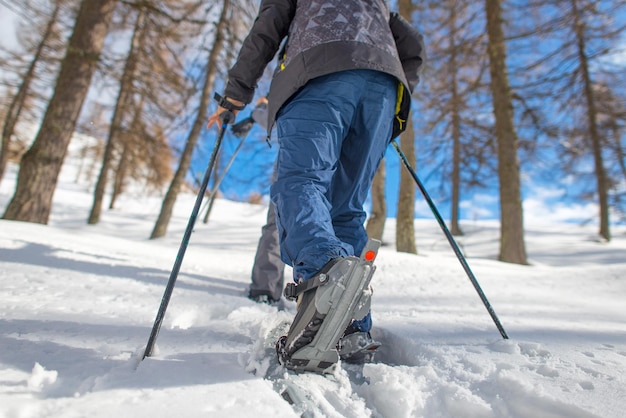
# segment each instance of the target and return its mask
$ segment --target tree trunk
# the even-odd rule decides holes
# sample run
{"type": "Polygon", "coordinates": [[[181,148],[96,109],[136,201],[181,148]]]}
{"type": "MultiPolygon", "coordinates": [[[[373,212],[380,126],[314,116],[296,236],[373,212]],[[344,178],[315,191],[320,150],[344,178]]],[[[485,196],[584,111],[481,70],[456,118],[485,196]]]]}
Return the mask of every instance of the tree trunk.
{"type": "Polygon", "coordinates": [[[586,54],[586,50],[584,30],[582,21],[576,0],[571,1],[574,18],[574,23],[577,40],[578,55],[580,64],[580,68],[583,80],[585,98],[587,106],[588,126],[588,133],[591,141],[594,159],[599,205],[600,224],[599,235],[608,241],[611,239],[609,219],[608,184],[602,153],[602,140],[598,131],[597,116],[597,111],[589,67],[588,58],[586,54]]]}
{"type": "MultiPolygon", "coordinates": [[[[417,249],[415,241],[414,222],[416,187],[413,179],[404,167],[400,167],[400,182],[396,220],[396,248],[398,252],[404,252],[417,254],[417,249]]],[[[401,149],[406,156],[409,163],[414,167],[416,163],[413,125],[412,120],[412,112],[410,112],[408,117],[406,130],[401,135],[400,145],[401,149]]],[[[411,23],[412,20],[412,14],[415,8],[411,0],[398,0],[399,14],[411,23]]]]}
{"type": "Polygon", "coordinates": [[[486,0],[487,27],[488,37],[488,50],[490,62],[491,87],[495,120],[495,130],[498,147],[498,170],[501,213],[500,218],[501,228],[499,260],[519,264],[527,264],[527,259],[524,241],[523,216],[518,154],[518,140],[513,120],[513,109],[506,65],[506,48],[504,39],[501,4],[500,0],[486,0]]]}
{"type": "Polygon", "coordinates": [[[115,203],[118,197],[123,193],[126,182],[126,178],[131,170],[132,165],[138,163],[135,157],[137,148],[145,147],[149,147],[153,144],[147,143],[140,144],[140,137],[142,130],[142,113],[144,106],[144,99],[143,96],[135,106],[134,111],[134,116],[129,131],[121,137],[123,148],[119,159],[117,168],[115,171],[115,176],[112,194],[109,206],[109,209],[114,209],[115,203]]]}
{"type": "Polygon", "coordinates": [[[460,173],[461,157],[461,115],[459,89],[457,77],[458,71],[457,61],[456,34],[456,17],[455,6],[450,7],[450,18],[449,22],[450,28],[450,42],[451,46],[450,51],[449,68],[449,73],[453,79],[450,81],[451,95],[451,116],[453,148],[451,187],[452,191],[451,195],[451,233],[456,236],[463,235],[459,222],[460,189],[461,185],[460,173]]]}
{"type": "Polygon", "coordinates": [[[57,81],[54,93],[46,111],[41,127],[32,146],[23,157],[18,177],[16,191],[3,216],[6,219],[47,224],[51,209],[53,197],[59,175],[82,105],[87,93],[96,68],[117,0],[84,0],[81,5],[57,81]]]}
{"type": "Polygon", "coordinates": [[[227,18],[230,0],[224,0],[223,6],[220,18],[217,26],[214,44],[209,55],[207,69],[197,115],[187,140],[177,169],[162,204],[161,210],[150,237],[151,240],[165,235],[173,210],[178,195],[190,166],[192,154],[200,134],[203,128],[206,123],[207,113],[217,70],[217,60],[223,48],[223,41],[226,28],[227,18]]]}
{"type": "Polygon", "coordinates": [[[385,195],[385,185],[386,175],[385,160],[383,159],[374,177],[371,189],[371,198],[372,204],[370,216],[366,224],[366,230],[369,237],[382,241],[383,237],[387,209],[385,195]]]}
{"type": "Polygon", "coordinates": [[[146,12],[146,8],[140,8],[136,20],[130,49],[125,64],[118,95],[110,127],[102,164],[94,192],[94,198],[91,210],[88,219],[88,224],[97,224],[100,219],[103,201],[109,173],[113,165],[114,153],[121,133],[123,128],[123,120],[130,110],[132,105],[133,83],[138,63],[138,56],[142,47],[144,36],[144,23],[146,12]]]}
{"type": "Polygon", "coordinates": [[[218,192],[217,187],[218,187],[217,182],[219,174],[220,158],[221,160],[222,150],[218,150],[218,152],[216,155],[216,160],[214,164],[213,173],[211,174],[211,178],[213,185],[207,193],[210,197],[203,219],[203,223],[206,224],[208,223],[214,204],[214,202],[217,197],[218,192]]]}
{"type": "Polygon", "coordinates": [[[2,131],[2,141],[0,151],[0,182],[1,182],[5,172],[8,161],[11,139],[15,132],[15,127],[19,119],[21,113],[26,103],[29,93],[30,85],[34,79],[36,66],[39,62],[45,47],[54,30],[60,10],[60,2],[57,2],[47,25],[43,36],[40,42],[37,46],[35,53],[24,76],[16,94],[11,101],[8,108],[2,131]]]}
{"type": "Polygon", "coordinates": [[[117,169],[115,171],[115,175],[113,185],[113,189],[109,206],[109,209],[114,209],[115,203],[118,197],[123,191],[125,181],[126,177],[132,157],[130,155],[129,144],[124,144],[123,149],[119,158],[118,163],[117,169]]]}
{"type": "Polygon", "coordinates": [[[621,136],[620,131],[620,127],[615,119],[611,121],[610,127],[615,145],[615,151],[617,159],[617,163],[623,176],[623,180],[626,180],[626,154],[623,149],[620,143],[620,138],[621,136]]]}
{"type": "MultiPolygon", "coordinates": [[[[400,185],[396,221],[396,251],[417,254],[417,249],[415,241],[414,221],[415,205],[415,193],[416,185],[412,177],[405,168],[401,166],[400,185]]],[[[415,167],[416,160],[415,156],[414,137],[412,118],[410,113],[408,118],[406,130],[401,135],[401,148],[411,166],[415,167]]]]}

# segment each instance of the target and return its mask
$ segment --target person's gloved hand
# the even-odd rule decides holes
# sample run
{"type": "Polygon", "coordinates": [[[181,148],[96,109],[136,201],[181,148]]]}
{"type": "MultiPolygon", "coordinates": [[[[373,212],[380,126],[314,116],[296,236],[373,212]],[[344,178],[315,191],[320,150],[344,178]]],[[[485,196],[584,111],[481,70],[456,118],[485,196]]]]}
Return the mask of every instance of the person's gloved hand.
{"type": "Polygon", "coordinates": [[[254,124],[254,121],[252,117],[248,117],[236,123],[231,126],[231,130],[234,135],[241,138],[247,134],[254,124]]]}

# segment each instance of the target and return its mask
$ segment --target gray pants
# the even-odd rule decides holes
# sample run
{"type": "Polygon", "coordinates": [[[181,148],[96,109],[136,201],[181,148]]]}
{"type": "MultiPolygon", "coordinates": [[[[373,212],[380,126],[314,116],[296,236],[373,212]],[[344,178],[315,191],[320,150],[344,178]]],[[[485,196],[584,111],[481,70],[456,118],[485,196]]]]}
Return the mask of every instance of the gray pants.
{"type": "Polygon", "coordinates": [[[249,297],[255,297],[261,295],[267,295],[275,300],[279,300],[282,294],[284,283],[284,270],[285,264],[281,261],[278,232],[276,222],[275,207],[271,202],[268,209],[266,224],[262,228],[262,233],[258,245],[251,277],[252,281],[250,286],[249,297]]]}

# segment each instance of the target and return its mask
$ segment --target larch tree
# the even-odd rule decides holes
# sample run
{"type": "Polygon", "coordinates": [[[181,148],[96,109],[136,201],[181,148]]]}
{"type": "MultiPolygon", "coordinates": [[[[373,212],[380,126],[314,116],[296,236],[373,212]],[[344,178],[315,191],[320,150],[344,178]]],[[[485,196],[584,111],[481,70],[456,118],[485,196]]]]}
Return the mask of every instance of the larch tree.
{"type": "Polygon", "coordinates": [[[144,102],[142,99],[135,107],[134,115],[128,127],[122,134],[120,143],[122,147],[114,173],[114,178],[109,209],[113,209],[117,198],[125,191],[127,184],[132,181],[136,184],[143,184],[142,189],[147,192],[160,192],[165,184],[171,179],[173,158],[172,151],[167,141],[167,131],[157,124],[146,123],[143,114],[145,110],[144,102]]]}
{"type": "Polygon", "coordinates": [[[486,0],[485,4],[488,41],[488,50],[490,73],[490,82],[493,104],[493,110],[498,153],[498,168],[500,207],[500,250],[498,260],[518,264],[528,264],[524,238],[523,212],[521,196],[521,189],[520,166],[518,156],[518,140],[514,122],[513,107],[506,60],[506,47],[503,26],[504,26],[502,4],[501,0],[486,0]]]}
{"type": "Polygon", "coordinates": [[[124,120],[131,111],[133,103],[133,84],[135,79],[138,66],[138,55],[141,53],[145,39],[144,22],[146,18],[147,11],[147,7],[139,7],[135,10],[136,14],[135,22],[129,50],[125,63],[119,86],[119,90],[115,105],[104,152],[101,169],[96,184],[93,203],[88,219],[88,224],[97,224],[100,219],[104,195],[105,194],[109,173],[113,165],[114,152],[123,130],[123,124],[124,120]]]}
{"type": "Polygon", "coordinates": [[[177,0],[127,2],[120,20],[121,32],[125,30],[125,25],[129,19],[132,26],[129,49],[123,61],[124,65],[121,75],[108,75],[114,79],[119,78],[118,94],[109,128],[100,172],[94,194],[94,200],[88,223],[98,223],[109,177],[114,176],[111,200],[108,208],[112,208],[128,180],[145,181],[149,189],[160,190],[164,180],[172,174],[170,169],[163,170],[166,165],[153,157],[153,151],[160,151],[163,162],[169,162],[172,156],[169,148],[163,146],[163,135],[175,132],[177,125],[176,119],[183,113],[190,89],[185,80],[185,54],[196,43],[188,41],[197,37],[197,30],[191,30],[200,26],[202,22],[196,20],[195,16],[201,7],[201,2],[177,0]]]}
{"type": "Polygon", "coordinates": [[[600,135],[598,124],[598,113],[590,67],[589,56],[586,45],[585,24],[578,0],[571,0],[574,33],[575,33],[580,74],[582,82],[587,113],[587,123],[588,135],[593,155],[596,179],[600,221],[599,230],[599,235],[608,241],[611,237],[610,233],[608,187],[606,170],[604,164],[602,139],[600,135]]]}
{"type": "Polygon", "coordinates": [[[368,237],[382,241],[387,211],[385,194],[386,172],[385,161],[383,158],[374,177],[371,189],[371,208],[369,216],[366,223],[366,230],[368,237]]]}
{"type": "MultiPolygon", "coordinates": [[[[61,35],[60,15],[66,1],[58,0],[51,4],[52,11],[41,11],[25,4],[36,18],[42,20],[42,33],[34,43],[31,56],[26,65],[24,72],[20,71],[19,80],[15,93],[10,98],[2,125],[0,155],[0,183],[4,175],[8,161],[13,138],[17,136],[16,127],[22,115],[24,110],[29,110],[32,106],[33,97],[35,94],[32,86],[39,75],[37,69],[50,64],[50,51],[54,49],[61,35]]],[[[32,38],[32,34],[28,33],[24,38],[32,38]]],[[[10,68],[8,61],[6,66],[2,65],[4,69],[10,68]]],[[[16,61],[15,57],[10,61],[16,61]]],[[[32,25],[33,21],[28,23],[32,25]]]]}
{"type": "Polygon", "coordinates": [[[607,168],[607,174],[608,184],[612,192],[609,196],[609,203],[618,220],[622,222],[626,222],[626,134],[626,100],[611,88],[614,84],[611,77],[604,82],[595,84],[594,92],[597,102],[598,118],[598,128],[603,139],[604,160],[607,168]]]}
{"type": "Polygon", "coordinates": [[[190,131],[185,142],[184,149],[180,158],[179,164],[175,172],[162,204],[160,212],[149,239],[154,239],[165,236],[177,197],[184,183],[186,175],[190,167],[193,152],[203,128],[207,122],[208,111],[217,72],[219,58],[224,46],[224,39],[230,14],[230,0],[223,0],[221,13],[215,29],[213,45],[208,56],[207,63],[202,84],[201,94],[196,114],[190,131]]]}
{"type": "Polygon", "coordinates": [[[117,167],[122,168],[128,163],[129,170],[123,169],[121,173],[115,172],[116,183],[123,184],[131,178],[136,181],[144,182],[147,190],[157,192],[162,195],[163,188],[172,176],[173,151],[168,142],[173,137],[178,135],[187,123],[186,110],[192,96],[196,95],[196,90],[187,75],[189,71],[188,55],[198,53],[201,33],[206,23],[202,16],[206,4],[201,0],[167,0],[158,2],[160,7],[152,9],[145,22],[147,41],[143,43],[143,50],[138,63],[138,70],[134,85],[134,98],[132,111],[120,141],[122,146],[117,167]],[[127,163],[120,161],[123,154],[130,158],[127,163]]]}
{"type": "Polygon", "coordinates": [[[515,13],[523,13],[532,19],[516,19],[516,28],[511,41],[518,52],[525,55],[520,56],[516,78],[518,82],[518,100],[523,106],[522,114],[536,126],[543,125],[538,132],[548,138],[540,144],[550,152],[552,164],[544,163],[549,171],[546,177],[571,198],[596,202],[598,207],[599,235],[603,240],[610,240],[610,214],[612,202],[616,203],[624,180],[621,168],[623,161],[616,157],[623,146],[623,140],[609,127],[613,121],[618,128],[624,121],[616,104],[624,100],[623,80],[624,68],[619,59],[626,24],[619,18],[624,13],[626,6],[622,1],[554,0],[538,2],[515,9],[515,13]],[[553,175],[555,169],[563,173],[561,181],[553,175]]]}
{"type": "Polygon", "coordinates": [[[4,219],[47,224],[52,207],[52,200],[61,168],[84,101],[99,60],[100,55],[113,13],[118,0],[83,0],[81,4],[56,83],[54,93],[48,105],[39,131],[33,144],[25,154],[21,163],[15,192],[3,216],[4,219]]]}
{"type": "MultiPolygon", "coordinates": [[[[248,13],[252,9],[246,0],[242,2],[236,2],[232,8],[231,21],[225,28],[224,38],[222,42],[226,46],[223,52],[225,65],[219,66],[218,71],[222,68],[231,68],[237,58],[236,52],[242,41],[241,34],[248,32],[249,28],[248,22],[252,20],[248,13]]],[[[222,161],[226,156],[223,147],[217,153],[207,192],[209,199],[205,206],[206,207],[203,217],[203,223],[207,224],[210,218],[215,201],[220,195],[219,191],[220,181],[226,179],[226,174],[232,180],[235,176],[234,170],[227,168],[228,163],[222,165],[222,161]]],[[[200,186],[200,178],[194,178],[195,183],[200,186]]],[[[244,178],[243,183],[247,183],[244,178]]],[[[233,158],[232,154],[229,160],[233,158]]]]}
{"type": "Polygon", "coordinates": [[[451,105],[452,109],[451,116],[452,139],[453,143],[452,152],[452,166],[451,181],[452,185],[451,204],[451,233],[454,235],[462,235],[462,231],[459,224],[460,181],[461,159],[461,134],[460,97],[458,77],[458,71],[459,61],[457,45],[457,11],[454,4],[450,8],[450,14],[448,22],[450,42],[449,67],[451,95],[451,105]]]}
{"type": "MultiPolygon", "coordinates": [[[[397,207],[396,224],[396,251],[417,254],[417,248],[415,234],[415,209],[416,185],[410,174],[401,165],[400,182],[397,207]]],[[[416,158],[415,153],[415,136],[412,119],[413,112],[409,112],[406,129],[400,136],[400,146],[408,161],[411,166],[415,167],[416,158]]],[[[399,14],[411,23],[412,15],[415,9],[412,0],[398,0],[399,14]]]]}
{"type": "Polygon", "coordinates": [[[488,89],[484,86],[488,64],[485,45],[483,9],[474,2],[463,0],[427,1],[428,11],[424,30],[429,36],[429,72],[424,84],[418,105],[418,111],[424,121],[423,137],[417,140],[420,158],[419,166],[428,168],[430,177],[440,176],[440,192],[450,204],[450,230],[453,235],[462,235],[460,224],[460,208],[463,191],[466,195],[473,188],[484,187],[493,176],[495,170],[488,161],[495,159],[492,145],[493,137],[482,115],[491,110],[489,102],[484,98],[488,96],[488,89]]]}

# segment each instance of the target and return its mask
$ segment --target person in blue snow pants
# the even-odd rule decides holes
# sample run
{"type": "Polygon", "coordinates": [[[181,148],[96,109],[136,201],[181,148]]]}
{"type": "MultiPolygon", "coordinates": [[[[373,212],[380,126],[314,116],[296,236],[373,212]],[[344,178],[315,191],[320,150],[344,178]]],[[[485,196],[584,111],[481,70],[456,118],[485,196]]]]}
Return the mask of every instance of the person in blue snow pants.
{"type": "MultiPolygon", "coordinates": [[[[397,81],[391,75],[371,70],[350,70],[335,73],[314,79],[303,88],[279,111],[276,124],[279,149],[276,181],[271,188],[271,198],[278,212],[277,220],[283,261],[293,266],[295,280],[312,278],[330,259],[359,255],[367,242],[367,236],[364,226],[366,215],[363,208],[373,177],[391,138],[392,125],[397,93],[397,81]]],[[[368,332],[372,322],[367,318],[360,330],[368,332]]]]}
{"type": "MultiPolygon", "coordinates": [[[[268,130],[276,129],[279,145],[276,180],[271,189],[271,198],[276,207],[282,260],[293,267],[295,280],[312,278],[330,259],[358,255],[368,240],[363,226],[365,219],[363,207],[372,179],[388,143],[405,129],[411,103],[411,94],[419,81],[419,75],[425,55],[422,36],[417,29],[390,8],[386,0],[261,0],[258,13],[231,69],[217,111],[209,117],[208,126],[221,125],[221,116],[227,109],[235,114],[252,101],[257,84],[269,62],[277,57],[278,61],[268,93],[268,130]]],[[[371,324],[368,316],[361,325],[361,331],[368,331],[371,324]]]]}

